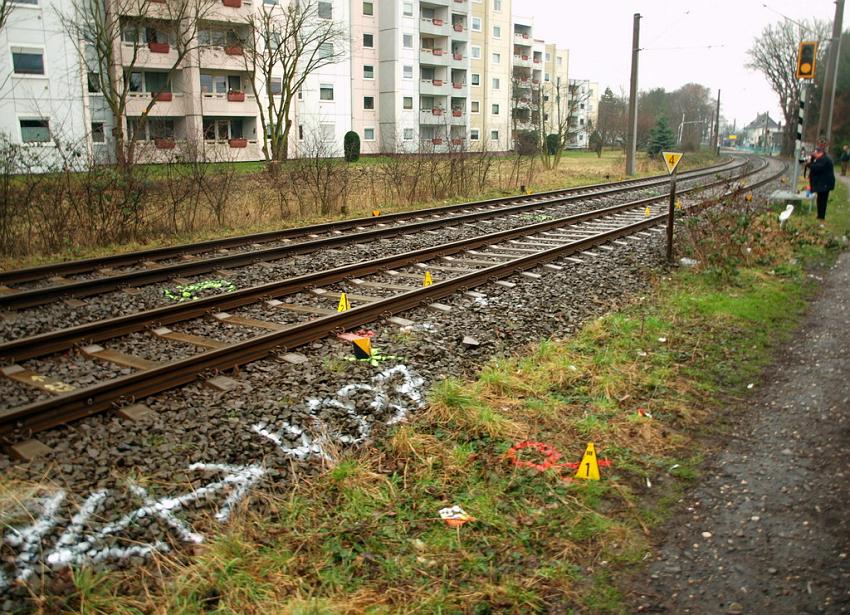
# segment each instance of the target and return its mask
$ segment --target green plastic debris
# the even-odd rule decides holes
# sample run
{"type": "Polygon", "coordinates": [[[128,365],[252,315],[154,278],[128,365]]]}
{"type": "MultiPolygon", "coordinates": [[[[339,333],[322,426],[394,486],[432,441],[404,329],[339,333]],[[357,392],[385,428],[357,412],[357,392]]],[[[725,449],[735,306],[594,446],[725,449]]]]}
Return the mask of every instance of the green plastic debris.
{"type": "Polygon", "coordinates": [[[368,358],[360,359],[352,355],[345,357],[346,360],[353,362],[366,362],[375,367],[379,366],[380,363],[388,361],[404,361],[403,357],[392,355],[382,355],[377,347],[372,346],[372,355],[368,358]]]}
{"type": "Polygon", "coordinates": [[[222,290],[225,292],[232,292],[236,290],[236,286],[232,282],[225,280],[206,280],[200,282],[178,286],[173,289],[165,289],[163,292],[165,297],[171,300],[181,302],[193,300],[197,299],[200,292],[208,290],[222,290]]]}

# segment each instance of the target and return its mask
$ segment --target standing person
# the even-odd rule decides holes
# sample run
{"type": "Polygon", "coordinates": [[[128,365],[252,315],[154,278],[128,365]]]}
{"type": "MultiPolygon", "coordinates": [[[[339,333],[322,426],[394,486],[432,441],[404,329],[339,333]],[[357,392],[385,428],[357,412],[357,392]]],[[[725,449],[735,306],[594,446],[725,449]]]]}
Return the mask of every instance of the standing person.
{"type": "Polygon", "coordinates": [[[810,164],[809,177],[812,192],[816,193],[817,197],[817,218],[824,221],[825,218],[829,194],[835,187],[834,165],[822,146],[817,146],[813,153],[813,159],[810,164]]]}
{"type": "Polygon", "coordinates": [[[841,175],[845,177],[847,173],[848,163],[850,163],[850,146],[844,145],[841,152],[839,159],[841,168],[841,175]]]}

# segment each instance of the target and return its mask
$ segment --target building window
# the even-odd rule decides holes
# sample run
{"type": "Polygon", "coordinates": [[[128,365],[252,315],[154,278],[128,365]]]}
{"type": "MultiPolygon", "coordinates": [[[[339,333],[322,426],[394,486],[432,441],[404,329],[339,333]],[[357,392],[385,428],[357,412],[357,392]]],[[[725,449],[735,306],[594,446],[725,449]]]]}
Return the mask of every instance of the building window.
{"type": "Polygon", "coordinates": [[[270,82],[271,90],[272,95],[280,95],[282,92],[282,78],[278,77],[272,77],[270,82]]]}
{"type": "Polygon", "coordinates": [[[546,52],[545,55],[545,61],[548,62],[550,61],[551,57],[550,53],[548,52],[546,52]]]}
{"type": "Polygon", "coordinates": [[[496,141],[500,140],[499,139],[499,131],[497,130],[492,130],[490,134],[490,139],[496,141]]]}
{"type": "Polygon", "coordinates": [[[104,122],[92,122],[90,130],[93,143],[105,143],[105,137],[104,122]]]}
{"type": "Polygon", "coordinates": [[[369,110],[374,110],[374,97],[372,96],[364,96],[363,103],[363,108],[369,110]]]}
{"type": "Polygon", "coordinates": [[[481,21],[480,17],[472,17],[471,24],[471,30],[477,32],[481,32],[481,21]]]}
{"type": "Polygon", "coordinates": [[[413,97],[403,97],[403,109],[408,110],[412,110],[413,108],[413,97]]]}
{"type": "Polygon", "coordinates": [[[500,79],[498,78],[493,78],[492,81],[492,89],[495,90],[499,90],[500,88],[500,79]]]}
{"type": "Polygon", "coordinates": [[[493,10],[496,11],[501,11],[502,7],[502,0],[493,0],[493,10]]]}
{"type": "Polygon", "coordinates": [[[302,101],[303,101],[303,91],[299,88],[297,92],[297,100],[302,101]]]}
{"type": "Polygon", "coordinates": [[[579,109],[583,110],[585,109],[585,105],[584,103],[580,103],[579,109]]]}
{"type": "Polygon", "coordinates": [[[327,142],[331,142],[335,140],[335,125],[331,123],[321,123],[320,126],[320,133],[323,141],[327,142]]]}
{"type": "Polygon", "coordinates": [[[34,120],[20,119],[20,126],[22,142],[27,143],[42,143],[50,141],[49,120],[43,119],[34,120]]]}
{"type": "Polygon", "coordinates": [[[474,128],[470,130],[470,140],[474,141],[478,141],[480,132],[478,128],[474,128]]]}
{"type": "Polygon", "coordinates": [[[492,104],[491,109],[492,116],[493,115],[499,115],[500,111],[500,107],[499,104],[492,104]]]}
{"type": "Polygon", "coordinates": [[[413,35],[411,34],[403,34],[403,47],[406,49],[412,49],[413,47],[413,35]]]}
{"type": "Polygon", "coordinates": [[[17,47],[12,47],[12,51],[13,69],[15,74],[32,75],[45,75],[43,50],[17,47]]]}
{"type": "Polygon", "coordinates": [[[544,81],[548,82],[550,81],[550,77],[549,73],[545,73],[544,76],[544,81]]]}
{"type": "Polygon", "coordinates": [[[318,56],[323,59],[331,58],[334,54],[334,47],[332,42],[327,42],[321,44],[318,49],[318,56]]]}
{"type": "MultiPolygon", "coordinates": [[[[160,139],[173,139],[174,135],[174,120],[167,118],[151,118],[148,123],[149,140],[160,139]]],[[[241,127],[239,133],[241,136],[241,127]]]]}
{"type": "Polygon", "coordinates": [[[363,78],[371,80],[374,79],[374,65],[363,65],[363,78]]]}
{"type": "Polygon", "coordinates": [[[403,4],[403,15],[409,17],[413,16],[413,2],[409,1],[404,1],[403,4]]]}
{"type": "MultiPolygon", "coordinates": [[[[223,95],[227,93],[228,89],[227,76],[223,75],[213,75],[200,73],[200,84],[202,93],[211,96],[215,94],[223,95]]],[[[144,91],[141,78],[142,73],[130,73],[130,92],[140,92],[144,91]]]]}
{"type": "Polygon", "coordinates": [[[481,55],[481,47],[476,45],[472,45],[474,46],[471,46],[471,58],[474,59],[480,59],[481,55]]]}
{"type": "Polygon", "coordinates": [[[304,129],[303,125],[299,124],[298,127],[298,139],[303,141],[304,139],[304,129]]]}
{"type": "Polygon", "coordinates": [[[365,1],[363,3],[363,15],[372,16],[374,13],[374,6],[373,2],[365,1]]]}
{"type": "Polygon", "coordinates": [[[375,129],[373,128],[364,128],[364,140],[369,141],[374,141],[375,139],[375,129]]]}
{"type": "Polygon", "coordinates": [[[474,86],[479,86],[480,84],[480,74],[475,73],[471,73],[471,84],[474,86]]]}
{"type": "Polygon", "coordinates": [[[559,56],[558,56],[556,60],[557,66],[560,67],[563,65],[563,57],[559,56]]]}
{"type": "Polygon", "coordinates": [[[372,48],[374,47],[374,43],[373,34],[364,33],[363,36],[363,47],[366,48],[372,48]]]}
{"type": "Polygon", "coordinates": [[[403,78],[406,79],[412,79],[413,77],[413,67],[408,65],[407,66],[403,66],[403,78]]]}
{"type": "Polygon", "coordinates": [[[87,88],[89,93],[101,93],[100,82],[98,73],[94,72],[89,72],[87,76],[87,88]]]}
{"type": "Polygon", "coordinates": [[[499,53],[492,53],[492,63],[495,64],[500,64],[501,60],[501,54],[499,53]]]}
{"type": "Polygon", "coordinates": [[[332,84],[321,84],[320,87],[320,100],[327,101],[334,101],[334,89],[332,84]]]}
{"type": "Polygon", "coordinates": [[[414,136],[414,130],[411,128],[405,128],[403,132],[403,137],[405,141],[409,141],[413,140],[414,136]]]}
{"type": "Polygon", "coordinates": [[[317,9],[318,15],[320,18],[327,19],[332,19],[332,2],[319,1],[317,9]]]}
{"type": "Polygon", "coordinates": [[[493,37],[497,39],[501,37],[501,27],[497,25],[493,25],[493,37]]]}
{"type": "Polygon", "coordinates": [[[471,102],[471,113],[479,113],[480,109],[480,101],[474,100],[472,101],[471,102]]]}

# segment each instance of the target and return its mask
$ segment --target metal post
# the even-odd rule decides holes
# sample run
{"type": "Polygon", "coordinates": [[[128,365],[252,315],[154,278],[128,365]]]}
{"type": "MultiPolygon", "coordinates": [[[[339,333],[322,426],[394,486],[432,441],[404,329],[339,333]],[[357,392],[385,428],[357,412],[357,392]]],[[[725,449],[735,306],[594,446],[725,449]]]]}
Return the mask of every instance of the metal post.
{"type": "Polygon", "coordinates": [[[719,156],[720,138],[719,140],[720,123],[719,125],[720,113],[720,97],[721,91],[719,88],[718,90],[716,106],[715,122],[714,129],[715,129],[714,136],[713,148],[715,156],[719,156]]]}
{"type": "Polygon", "coordinates": [[[801,151],[804,125],[804,118],[807,90],[807,82],[802,82],[800,90],[800,97],[797,124],[796,139],[795,144],[791,190],[795,195],[798,191],[798,183],[800,168],[799,160],[801,151]]]}
{"type": "Polygon", "coordinates": [[[628,124],[627,146],[626,157],[626,175],[631,176],[635,175],[635,169],[637,118],[638,73],[639,44],[640,22],[641,16],[638,12],[634,14],[633,35],[632,56],[628,124]]]}
{"type": "Polygon", "coordinates": [[[836,0],[836,10],[833,22],[833,28],[827,63],[827,71],[824,82],[816,135],[822,137],[829,144],[831,139],[835,92],[837,77],[837,72],[841,42],[841,34],[843,18],[844,0],[836,0]]]}
{"type": "Polygon", "coordinates": [[[671,177],[670,199],[667,220],[667,243],[666,254],[667,262],[672,264],[673,260],[673,238],[674,216],[676,196],[676,183],[677,173],[674,167],[671,177]]]}

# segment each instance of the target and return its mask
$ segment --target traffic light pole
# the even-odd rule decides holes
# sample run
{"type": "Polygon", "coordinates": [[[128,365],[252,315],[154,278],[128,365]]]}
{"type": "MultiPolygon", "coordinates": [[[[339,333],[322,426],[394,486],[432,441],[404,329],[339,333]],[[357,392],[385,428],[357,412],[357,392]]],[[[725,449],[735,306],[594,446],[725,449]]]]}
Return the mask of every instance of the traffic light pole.
{"type": "Polygon", "coordinates": [[[804,129],[804,119],[805,107],[808,90],[808,84],[805,80],[801,85],[795,145],[791,191],[796,194],[798,193],[798,183],[800,167],[800,159],[804,129]]]}

